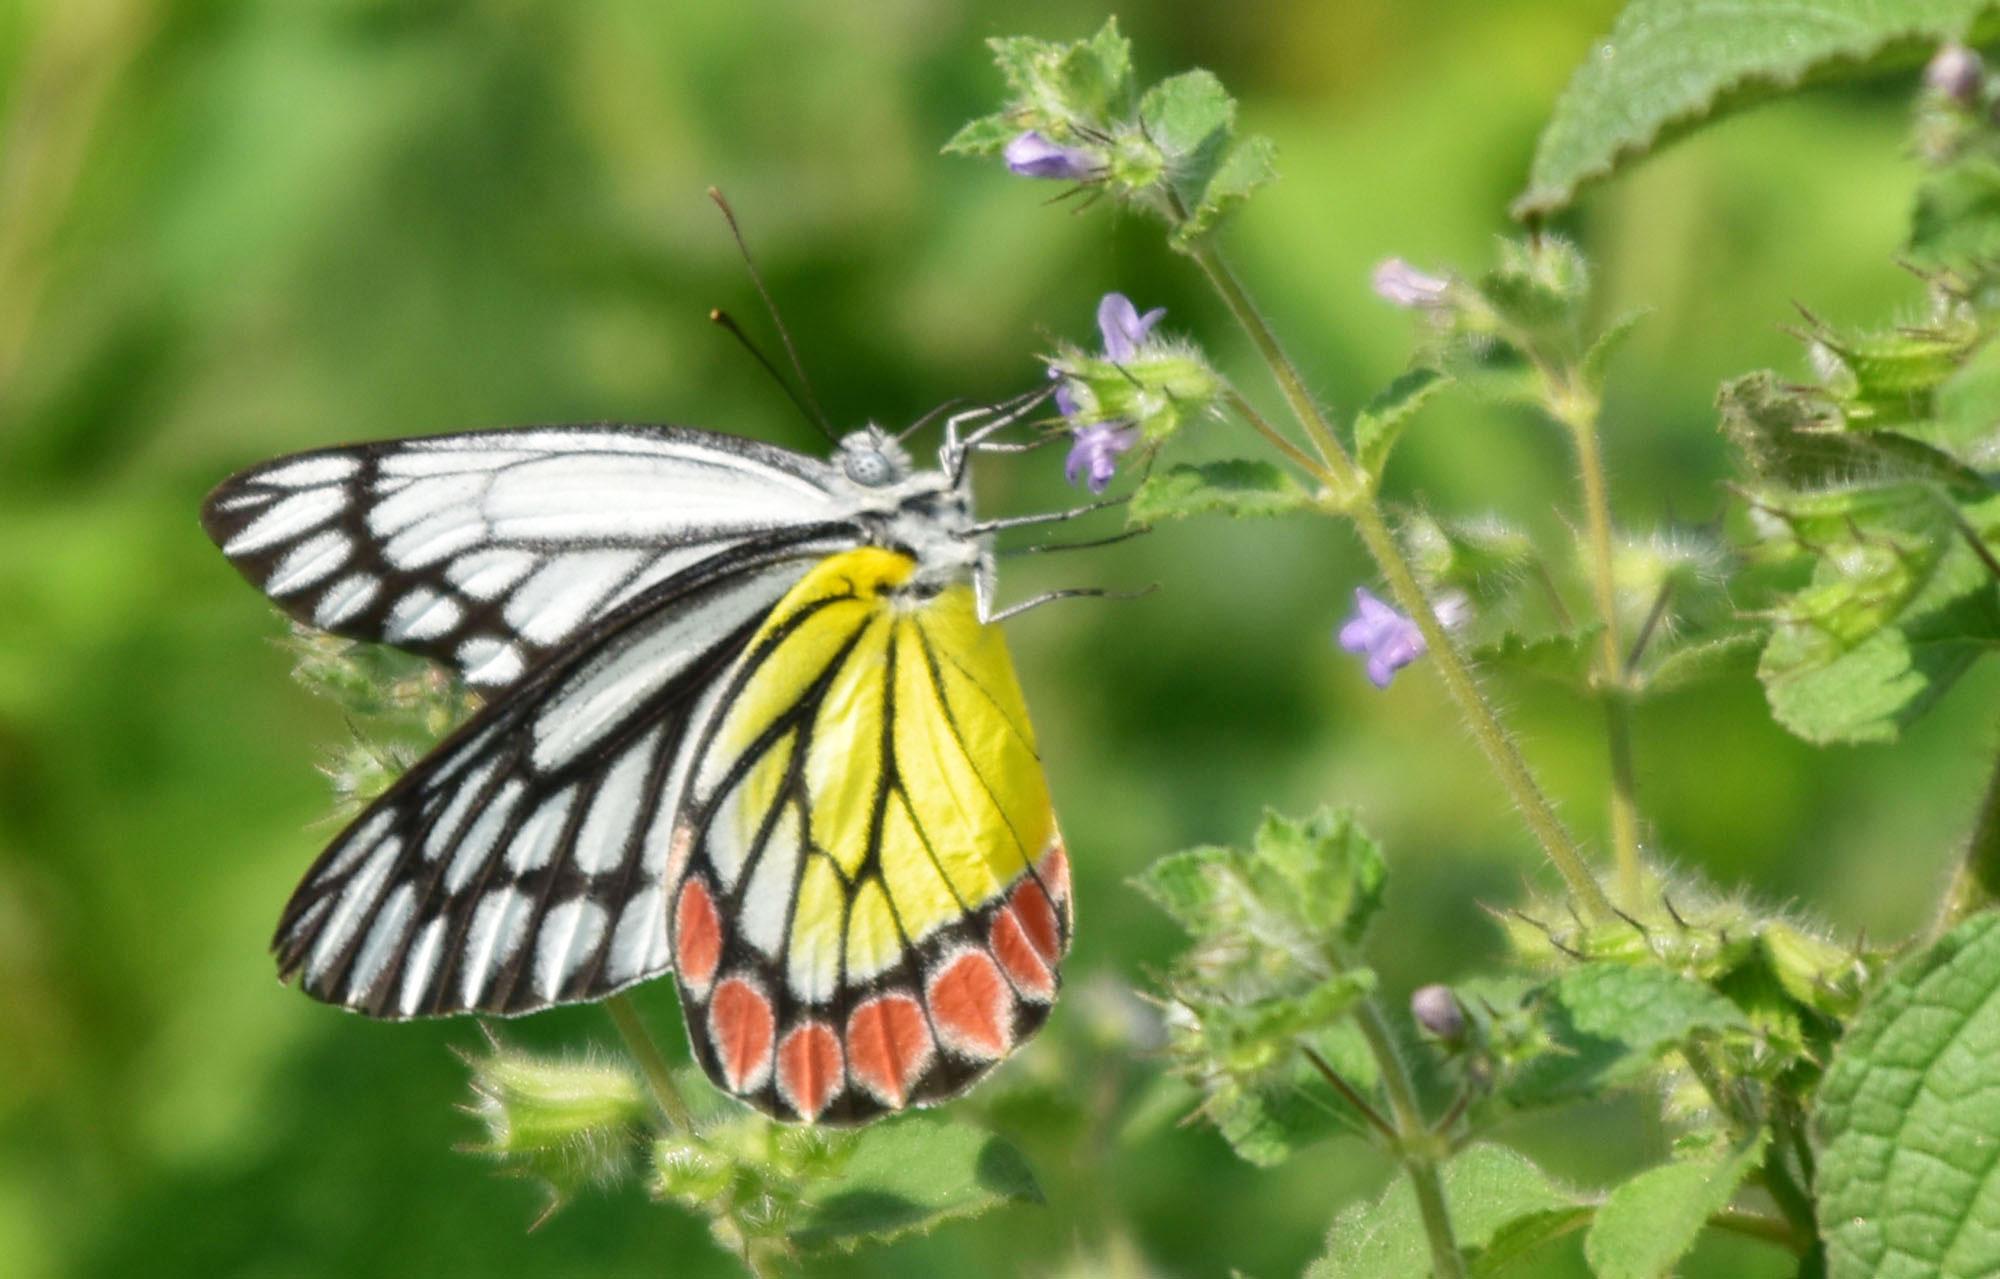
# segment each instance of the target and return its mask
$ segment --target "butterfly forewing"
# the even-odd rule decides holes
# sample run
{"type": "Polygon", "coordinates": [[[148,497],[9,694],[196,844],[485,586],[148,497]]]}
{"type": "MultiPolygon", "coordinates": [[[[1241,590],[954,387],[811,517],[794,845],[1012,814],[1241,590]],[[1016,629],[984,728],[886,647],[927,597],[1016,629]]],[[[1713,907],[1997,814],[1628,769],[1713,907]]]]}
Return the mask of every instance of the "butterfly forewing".
{"type": "Polygon", "coordinates": [[[383,642],[449,663],[477,688],[504,687],[599,618],[714,557],[788,531],[808,540],[850,515],[829,491],[827,464],[782,449],[685,428],[604,425],[487,431],[322,450],[279,459],[234,476],[212,493],[202,511],[206,531],[244,575],[300,622],[352,638],[383,642]]]}
{"type": "Polygon", "coordinates": [[[900,552],[867,546],[828,558],[803,577],[770,613],[739,659],[693,763],[670,866],[672,950],[695,1054],[718,1085],[781,1118],[850,1123],[956,1094],[1024,1041],[1046,1019],[1069,936],[1069,877],[1039,758],[1001,633],[977,620],[970,589],[958,585],[925,595],[913,584],[914,560],[900,552]]]}
{"type": "Polygon", "coordinates": [[[743,552],[695,579],[678,578],[660,597],[603,618],[473,718],[357,818],[322,854],[288,905],[274,941],[281,969],[317,998],[391,1018],[477,1011],[511,1014],[607,994],[667,969],[666,866],[679,792],[693,740],[724,686],[727,671],[780,597],[828,547],[798,548],[779,542],[755,554],[743,552]]]}

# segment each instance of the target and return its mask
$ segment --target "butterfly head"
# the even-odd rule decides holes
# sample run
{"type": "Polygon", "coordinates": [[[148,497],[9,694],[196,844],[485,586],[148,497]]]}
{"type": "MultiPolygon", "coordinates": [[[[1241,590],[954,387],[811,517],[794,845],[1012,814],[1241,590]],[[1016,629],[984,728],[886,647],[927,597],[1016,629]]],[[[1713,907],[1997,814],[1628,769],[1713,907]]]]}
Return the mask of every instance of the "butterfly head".
{"type": "Polygon", "coordinates": [[[873,424],[842,437],[837,450],[837,459],[844,474],[852,483],[865,488],[883,488],[900,482],[911,474],[912,466],[909,454],[892,435],[873,424]]]}

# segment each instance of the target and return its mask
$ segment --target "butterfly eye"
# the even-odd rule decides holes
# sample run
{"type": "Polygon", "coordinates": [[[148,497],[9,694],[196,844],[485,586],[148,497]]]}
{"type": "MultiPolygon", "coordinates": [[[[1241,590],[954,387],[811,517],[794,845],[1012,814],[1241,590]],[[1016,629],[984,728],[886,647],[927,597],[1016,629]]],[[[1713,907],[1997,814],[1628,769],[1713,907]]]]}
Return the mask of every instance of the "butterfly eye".
{"type": "Polygon", "coordinates": [[[855,483],[867,487],[879,487],[890,483],[895,477],[896,469],[887,456],[880,451],[872,449],[844,450],[843,459],[843,468],[847,477],[855,483]]]}

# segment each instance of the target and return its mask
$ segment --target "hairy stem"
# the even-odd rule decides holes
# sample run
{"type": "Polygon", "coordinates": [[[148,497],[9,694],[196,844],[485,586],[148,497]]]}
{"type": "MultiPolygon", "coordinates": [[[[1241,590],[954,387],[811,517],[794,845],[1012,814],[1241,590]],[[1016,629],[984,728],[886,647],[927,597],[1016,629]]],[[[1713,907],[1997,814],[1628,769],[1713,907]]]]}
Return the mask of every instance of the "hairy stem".
{"type": "Polygon", "coordinates": [[[672,1129],[681,1132],[692,1132],[690,1111],[672,1078],[669,1064],[638,1013],[626,996],[621,994],[608,997],[603,1005],[618,1031],[628,1051],[640,1067],[656,1104],[672,1129]]]}
{"type": "Polygon", "coordinates": [[[1642,888],[1636,784],[1631,735],[1631,708],[1617,615],[1614,570],[1615,547],[1598,424],[1598,400],[1565,380],[1553,380],[1551,411],[1571,433],[1578,460],[1591,561],[1592,593],[1601,624],[1596,689],[1605,711],[1610,773],[1609,820],[1620,894],[1628,906],[1636,906],[1642,888]]]}
{"type": "Polygon", "coordinates": [[[1932,934],[1939,935],[1965,919],[2000,902],[2000,763],[1996,763],[1995,770],[1986,790],[1967,849],[1948,893],[1932,934]]]}
{"type": "Polygon", "coordinates": [[[1374,999],[1368,998],[1357,1006],[1353,1015],[1379,1070],[1396,1132],[1398,1157],[1415,1193],[1432,1257],[1434,1279],[1463,1279],[1466,1269],[1452,1227],[1438,1164],[1449,1147],[1431,1129],[1420,1110],[1410,1072],[1387,1021],[1374,999]]]}
{"type": "MultiPolygon", "coordinates": [[[[1238,279],[1213,248],[1203,246],[1192,256],[1262,355],[1294,415],[1320,455],[1321,465],[1307,468],[1332,490],[1336,508],[1349,515],[1401,609],[1414,619],[1426,641],[1428,651],[1478,743],[1584,914],[1598,920],[1612,917],[1612,907],[1590,871],[1578,847],[1534,777],[1515,742],[1473,678],[1469,668],[1420,587],[1371,492],[1299,374],[1238,279]]],[[[1296,461],[1297,449],[1282,449],[1296,461]]]]}
{"type": "Polygon", "coordinates": [[[1789,1221],[1739,1209],[1726,1208],[1709,1216],[1706,1224],[1711,1228],[1773,1243],[1797,1255],[1803,1256],[1811,1247],[1811,1240],[1800,1236],[1795,1228],[1789,1221]]]}

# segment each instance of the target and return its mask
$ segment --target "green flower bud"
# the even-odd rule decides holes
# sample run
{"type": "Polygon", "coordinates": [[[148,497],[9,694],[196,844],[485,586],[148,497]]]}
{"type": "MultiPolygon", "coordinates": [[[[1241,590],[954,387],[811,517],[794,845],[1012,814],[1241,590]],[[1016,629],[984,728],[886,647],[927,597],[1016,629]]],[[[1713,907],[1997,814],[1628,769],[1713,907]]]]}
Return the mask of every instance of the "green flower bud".
{"type": "Polygon", "coordinates": [[[510,1049],[493,1039],[485,1056],[468,1056],[475,1099],[466,1109],[486,1125],[486,1139],[469,1148],[494,1157],[508,1173],[546,1182],[552,1194],[551,1210],[583,1188],[614,1182],[629,1173],[638,1134],[650,1110],[641,1082],[621,1066],[587,1059],[549,1059],[510,1049]]]}

